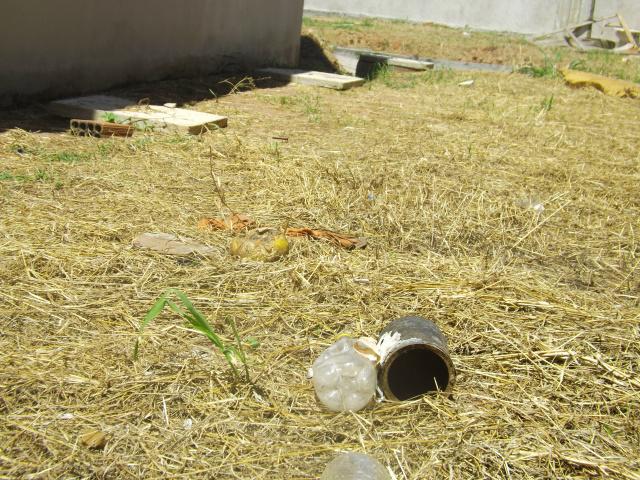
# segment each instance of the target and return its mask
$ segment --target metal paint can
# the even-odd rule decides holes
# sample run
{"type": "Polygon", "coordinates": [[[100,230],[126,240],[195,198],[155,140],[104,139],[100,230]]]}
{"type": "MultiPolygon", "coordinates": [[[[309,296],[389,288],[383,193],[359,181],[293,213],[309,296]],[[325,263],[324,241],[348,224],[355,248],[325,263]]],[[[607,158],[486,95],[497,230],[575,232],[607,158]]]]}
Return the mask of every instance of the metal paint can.
{"type": "Polygon", "coordinates": [[[407,316],[395,320],[382,330],[378,343],[378,350],[380,357],[379,386],[387,399],[398,401],[404,401],[434,391],[441,391],[449,396],[455,383],[456,371],[450,356],[446,338],[437,326],[427,318],[416,316],[407,316]]]}

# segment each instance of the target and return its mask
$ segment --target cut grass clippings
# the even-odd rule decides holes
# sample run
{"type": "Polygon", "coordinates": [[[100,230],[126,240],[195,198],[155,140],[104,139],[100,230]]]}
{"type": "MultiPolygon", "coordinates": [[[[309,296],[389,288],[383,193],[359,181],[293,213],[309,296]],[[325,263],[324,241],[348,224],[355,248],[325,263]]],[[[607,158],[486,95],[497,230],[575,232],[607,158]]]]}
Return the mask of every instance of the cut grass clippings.
{"type": "MultiPolygon", "coordinates": [[[[406,74],[391,72],[361,88],[341,92],[255,79],[255,89],[214,96],[209,92],[225,78],[166,81],[111,93],[132,98],[170,99],[191,92],[189,108],[229,116],[229,127],[195,138],[140,131],[132,138],[100,139],[57,133],[34,110],[2,112],[0,139],[0,222],[0,359],[0,476],[4,478],[168,478],[314,479],[342,451],[367,452],[402,479],[521,478],[615,478],[637,480],[640,432],[639,179],[638,101],[566,87],[560,78],[473,71],[473,86],[459,87],[470,73],[453,71],[437,82],[432,73],[406,74]],[[342,333],[375,337],[391,321],[403,315],[422,315],[434,321],[447,337],[458,375],[452,398],[434,395],[402,403],[380,402],[354,414],[332,414],[317,401],[306,372],[321,352],[342,333]],[[321,228],[367,238],[367,249],[346,250],[325,239],[292,238],[289,255],[274,263],[241,262],[227,255],[233,231],[207,232],[197,228],[198,219],[229,214],[212,182],[210,159],[229,207],[275,228],[321,228]],[[180,290],[217,333],[229,332],[228,317],[233,319],[250,367],[252,384],[237,379],[223,354],[205,336],[176,322],[176,314],[164,308],[146,327],[138,360],[131,360],[142,319],[168,287],[180,290]],[[196,239],[215,248],[203,258],[177,258],[132,246],[132,240],[143,232],[164,232],[196,239]],[[77,161],[55,161],[53,152],[72,152],[77,161]],[[42,171],[57,175],[58,184],[35,178],[42,171]],[[88,432],[101,438],[94,447],[83,441],[88,432]]],[[[390,23],[385,33],[390,45],[405,42],[406,25],[390,23]]],[[[415,51],[424,39],[412,25],[415,51]]]]}

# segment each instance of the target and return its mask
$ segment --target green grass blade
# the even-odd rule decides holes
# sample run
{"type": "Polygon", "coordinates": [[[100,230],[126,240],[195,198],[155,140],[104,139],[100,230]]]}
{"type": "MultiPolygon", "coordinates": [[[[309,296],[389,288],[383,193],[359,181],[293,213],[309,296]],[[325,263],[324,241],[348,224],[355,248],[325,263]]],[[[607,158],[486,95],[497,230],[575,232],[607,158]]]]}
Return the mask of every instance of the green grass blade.
{"type": "MultiPolygon", "coordinates": [[[[246,377],[247,381],[250,381],[250,377],[249,373],[245,354],[234,322],[228,315],[227,319],[231,327],[239,349],[239,352],[233,349],[234,353],[238,356],[244,365],[246,377]]],[[[233,347],[228,347],[231,348],[233,347]]]]}
{"type": "Polygon", "coordinates": [[[145,316],[142,322],[139,330],[137,339],[134,347],[133,360],[135,361],[137,358],[138,349],[139,345],[139,341],[142,333],[147,324],[155,318],[164,309],[167,295],[171,292],[168,291],[161,295],[145,316]]]}
{"type": "MultiPolygon", "coordinates": [[[[193,318],[199,326],[206,329],[215,335],[213,331],[204,316],[196,309],[188,298],[181,292],[175,290],[174,293],[180,298],[183,303],[187,308],[191,314],[193,318]]],[[[180,314],[185,315],[185,313],[183,312],[180,314]]]]}
{"type": "Polygon", "coordinates": [[[243,362],[245,361],[245,354],[238,334],[237,330],[233,321],[228,315],[227,319],[232,329],[235,338],[238,345],[240,355],[239,355],[243,362]]]}
{"type": "Polygon", "coordinates": [[[190,325],[194,326],[198,325],[198,321],[171,301],[167,299],[165,303],[168,306],[177,313],[181,315],[188,321],[190,325]]]}
{"type": "Polygon", "coordinates": [[[191,307],[190,312],[197,314],[193,316],[184,311],[174,303],[169,300],[166,300],[166,304],[176,312],[183,316],[188,321],[185,325],[191,327],[207,336],[214,345],[223,350],[224,346],[224,343],[214,332],[204,317],[181,292],[174,291],[183,301],[188,308],[191,307]],[[185,303],[185,298],[188,303],[185,303]]]}
{"type": "Polygon", "coordinates": [[[227,360],[234,374],[240,379],[241,377],[235,365],[233,356],[239,359],[244,365],[247,381],[249,381],[249,374],[246,359],[238,333],[232,320],[227,315],[227,318],[231,326],[238,345],[238,349],[226,344],[213,330],[204,316],[197,310],[189,299],[181,292],[173,288],[166,291],[155,303],[142,321],[134,349],[133,359],[136,360],[138,351],[140,337],[145,326],[157,316],[167,306],[184,318],[186,322],[184,325],[193,328],[207,337],[214,345],[220,349],[227,360]],[[182,302],[187,310],[187,312],[166,297],[174,293],[182,302]]]}
{"type": "Polygon", "coordinates": [[[221,349],[234,373],[239,380],[241,377],[236,367],[232,357],[232,350],[228,348],[225,348],[221,349]]]}
{"type": "Polygon", "coordinates": [[[220,349],[225,356],[229,364],[237,377],[240,378],[239,373],[236,368],[230,353],[228,347],[213,330],[204,316],[199,312],[188,298],[188,297],[178,290],[172,290],[180,299],[186,307],[191,316],[186,313],[173,304],[172,308],[189,320],[193,327],[207,336],[212,343],[220,349]]]}

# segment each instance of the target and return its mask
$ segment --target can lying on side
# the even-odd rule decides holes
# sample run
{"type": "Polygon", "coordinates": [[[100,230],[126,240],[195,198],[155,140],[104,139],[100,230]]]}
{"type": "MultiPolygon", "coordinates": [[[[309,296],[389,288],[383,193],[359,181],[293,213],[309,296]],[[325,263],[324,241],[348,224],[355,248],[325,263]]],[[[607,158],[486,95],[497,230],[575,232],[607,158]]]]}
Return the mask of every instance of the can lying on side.
{"type": "Polygon", "coordinates": [[[456,373],[448,348],[446,337],[434,323],[424,317],[416,316],[406,316],[393,321],[381,331],[377,347],[381,357],[378,384],[387,399],[398,401],[405,401],[432,391],[440,391],[450,395],[455,383],[456,373]]]}

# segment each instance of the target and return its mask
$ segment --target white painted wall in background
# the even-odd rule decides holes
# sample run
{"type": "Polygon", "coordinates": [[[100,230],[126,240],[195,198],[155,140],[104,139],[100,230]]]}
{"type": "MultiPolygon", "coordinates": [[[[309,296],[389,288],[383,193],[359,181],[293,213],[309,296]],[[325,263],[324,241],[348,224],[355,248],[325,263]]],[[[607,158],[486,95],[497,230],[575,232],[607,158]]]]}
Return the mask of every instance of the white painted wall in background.
{"type": "MultiPolygon", "coordinates": [[[[630,29],[635,30],[640,30],[640,0],[596,0],[594,15],[595,19],[603,18],[615,15],[617,11],[622,14],[625,21],[630,29]]],[[[619,24],[616,18],[611,20],[594,25],[592,32],[593,38],[603,38],[617,42],[622,39],[622,43],[626,43],[626,38],[624,32],[616,32],[610,28],[603,28],[603,23],[619,24]]]]}
{"type": "Polygon", "coordinates": [[[443,0],[305,0],[304,9],[353,15],[400,19],[419,22],[433,22],[455,27],[464,27],[468,25],[472,29],[542,35],[588,20],[593,11],[596,17],[608,15],[612,12],[621,11],[630,27],[640,29],[640,0],[443,0]]]}
{"type": "Polygon", "coordinates": [[[92,92],[127,83],[153,80],[170,76],[190,75],[217,71],[232,63],[248,66],[259,66],[271,63],[294,66],[298,60],[304,0],[187,0],[113,0],[106,2],[79,0],[0,0],[0,105],[8,105],[14,100],[38,96],[42,98],[92,92]]]}

